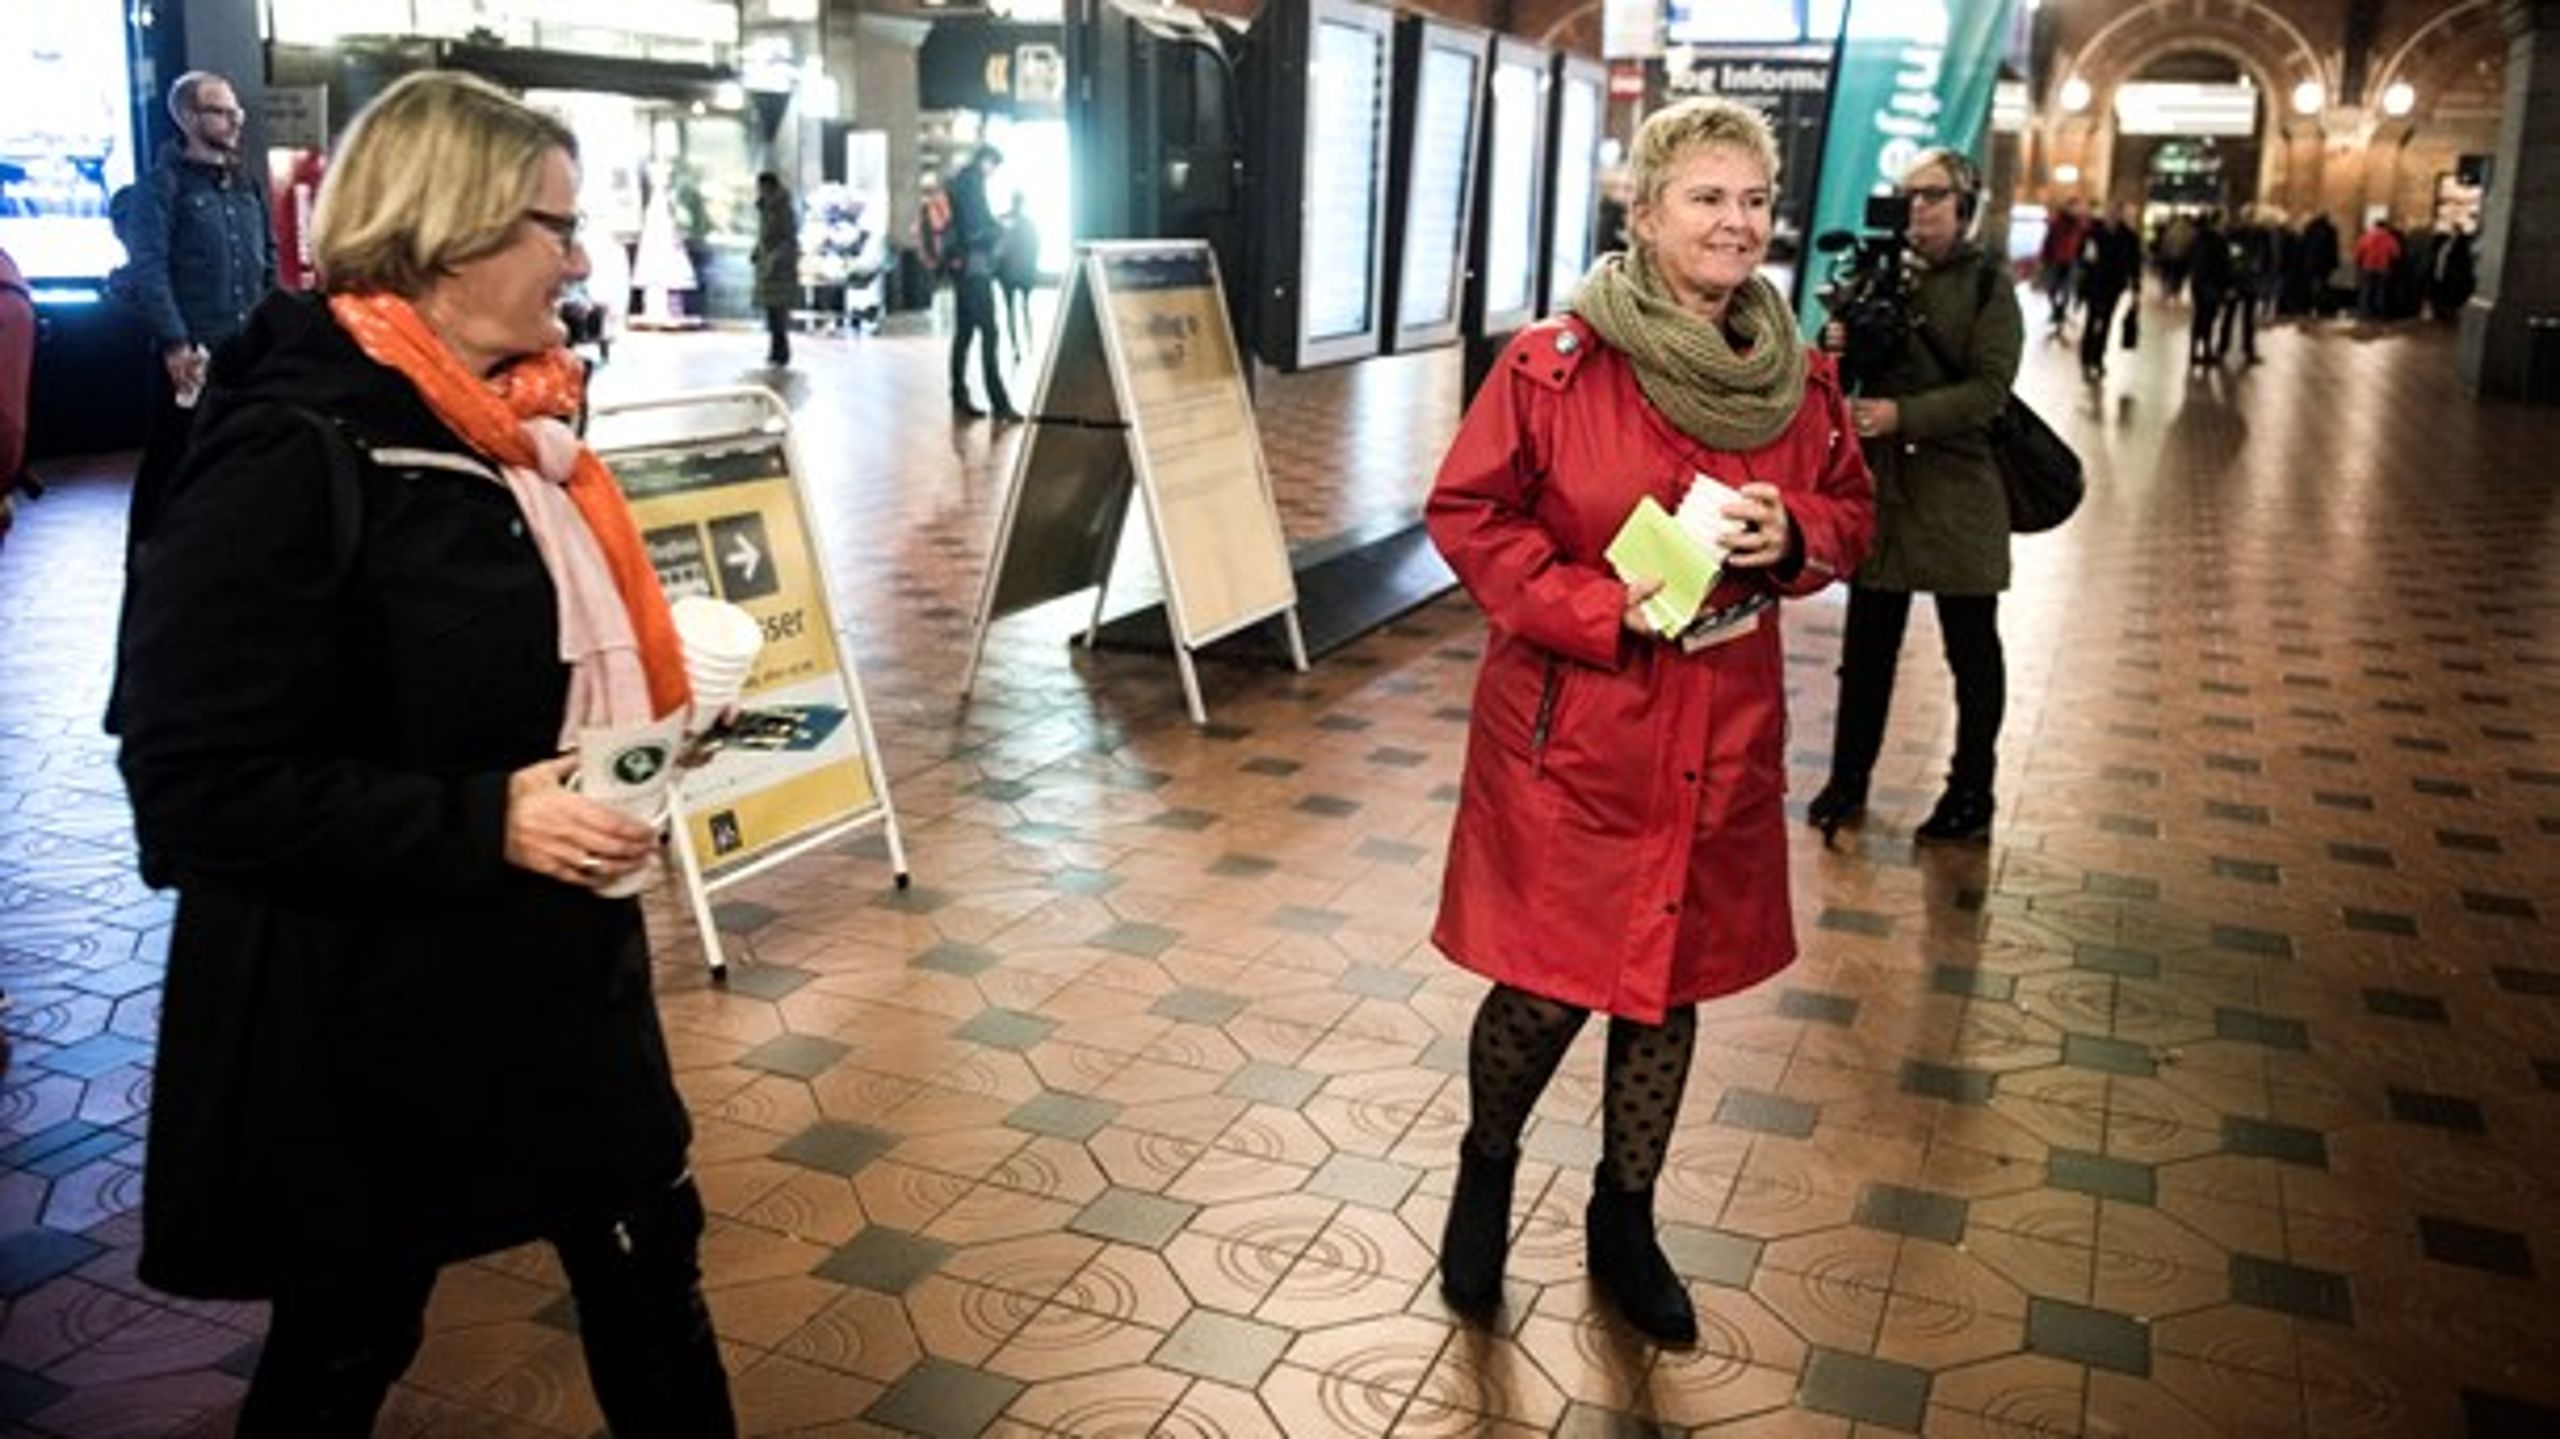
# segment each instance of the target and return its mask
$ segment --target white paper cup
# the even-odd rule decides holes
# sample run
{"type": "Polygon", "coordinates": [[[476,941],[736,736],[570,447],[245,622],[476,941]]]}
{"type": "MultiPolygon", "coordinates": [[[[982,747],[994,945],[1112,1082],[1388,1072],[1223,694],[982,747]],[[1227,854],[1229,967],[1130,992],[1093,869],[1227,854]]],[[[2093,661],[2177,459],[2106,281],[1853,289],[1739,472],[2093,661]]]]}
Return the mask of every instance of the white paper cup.
{"type": "MultiPolygon", "coordinates": [[[[671,816],[674,784],[679,773],[675,761],[681,739],[681,716],[671,716],[664,720],[622,727],[591,727],[581,732],[577,750],[578,763],[570,787],[662,831],[671,816]]],[[[664,870],[655,854],[627,876],[597,888],[597,893],[607,897],[629,897],[651,886],[664,870]]]]}
{"type": "Polygon", "coordinates": [[[675,601],[670,608],[683,646],[689,682],[694,695],[696,728],[703,729],[740,700],[763,645],[763,628],[750,612],[734,604],[697,595],[675,601]]]}

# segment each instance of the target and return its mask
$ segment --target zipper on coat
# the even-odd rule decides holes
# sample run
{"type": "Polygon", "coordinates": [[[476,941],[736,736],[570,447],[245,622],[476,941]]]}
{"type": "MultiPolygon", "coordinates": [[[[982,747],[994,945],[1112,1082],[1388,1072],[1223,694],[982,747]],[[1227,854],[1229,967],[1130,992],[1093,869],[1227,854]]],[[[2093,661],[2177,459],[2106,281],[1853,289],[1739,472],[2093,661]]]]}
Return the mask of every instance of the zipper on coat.
{"type": "Polygon", "coordinates": [[[1552,655],[1545,660],[1541,697],[1530,740],[1533,774],[1544,775],[1544,752],[1551,734],[1554,712],[1560,689],[1559,663],[1552,655]]]}

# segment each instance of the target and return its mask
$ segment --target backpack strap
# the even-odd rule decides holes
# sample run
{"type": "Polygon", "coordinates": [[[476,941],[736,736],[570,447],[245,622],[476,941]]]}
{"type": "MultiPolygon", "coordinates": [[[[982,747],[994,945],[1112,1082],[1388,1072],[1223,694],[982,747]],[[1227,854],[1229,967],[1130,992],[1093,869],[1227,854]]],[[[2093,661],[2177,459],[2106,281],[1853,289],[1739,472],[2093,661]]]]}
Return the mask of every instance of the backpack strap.
{"type": "Polygon", "coordinates": [[[362,545],[364,513],[360,463],[370,460],[370,450],[342,424],[304,405],[286,405],[285,409],[319,434],[327,471],[329,511],[330,561],[324,583],[332,590],[343,584],[356,567],[362,545]]]}

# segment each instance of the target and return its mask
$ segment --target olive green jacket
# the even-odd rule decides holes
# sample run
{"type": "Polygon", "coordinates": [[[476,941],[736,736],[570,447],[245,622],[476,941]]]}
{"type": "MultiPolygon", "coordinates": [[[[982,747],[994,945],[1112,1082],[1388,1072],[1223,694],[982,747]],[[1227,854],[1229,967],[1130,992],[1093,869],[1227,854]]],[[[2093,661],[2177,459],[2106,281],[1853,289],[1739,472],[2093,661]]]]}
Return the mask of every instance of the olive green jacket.
{"type": "Polygon", "coordinates": [[[1868,393],[1897,400],[1900,432],[1865,442],[1865,454],[1877,480],[1875,547],[1855,578],[1863,586],[1894,591],[1986,595],[2007,589],[2011,572],[2007,502],[1984,427],[2004,407],[2020,364],[2024,325],[2013,285],[1999,261],[1967,242],[1943,264],[1918,271],[1912,311],[1961,373],[1951,373],[1915,333],[1868,393]],[[1993,275],[1986,291],[1982,276],[1987,266],[1993,275]]]}

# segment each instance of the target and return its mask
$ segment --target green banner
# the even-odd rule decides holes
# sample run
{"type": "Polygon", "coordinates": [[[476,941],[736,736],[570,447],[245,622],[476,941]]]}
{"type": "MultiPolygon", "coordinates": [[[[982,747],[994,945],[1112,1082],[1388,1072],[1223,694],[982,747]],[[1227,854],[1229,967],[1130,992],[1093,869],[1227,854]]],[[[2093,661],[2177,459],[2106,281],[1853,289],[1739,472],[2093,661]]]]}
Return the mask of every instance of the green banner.
{"type": "MultiPolygon", "coordinates": [[[[1849,0],[1834,66],[1810,240],[1835,230],[1860,231],[1866,197],[1890,192],[1917,151],[1943,144],[1978,161],[2005,41],[2012,0],[1849,0]]],[[[1828,261],[1814,256],[1808,243],[1807,263],[1801,273],[1797,309],[1807,338],[1818,331],[1826,315],[1815,297],[1828,261]]]]}

